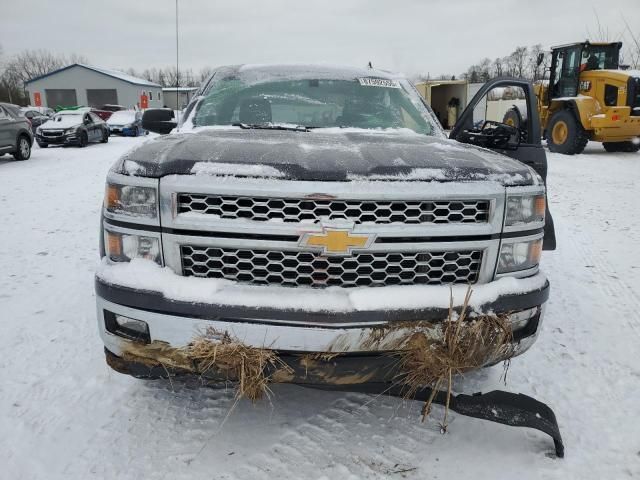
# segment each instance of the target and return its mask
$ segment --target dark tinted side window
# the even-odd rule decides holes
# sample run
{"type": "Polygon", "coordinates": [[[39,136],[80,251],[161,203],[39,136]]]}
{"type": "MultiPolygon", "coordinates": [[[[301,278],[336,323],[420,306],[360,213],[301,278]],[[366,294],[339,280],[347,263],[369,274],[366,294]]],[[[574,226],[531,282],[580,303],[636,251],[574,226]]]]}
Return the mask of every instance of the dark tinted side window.
{"type": "Polygon", "coordinates": [[[633,108],[637,109],[635,115],[640,115],[640,77],[630,79],[628,87],[628,105],[633,108]]]}
{"type": "Polygon", "coordinates": [[[617,106],[618,88],[612,85],[606,84],[605,87],[604,97],[606,106],[617,106]]]}

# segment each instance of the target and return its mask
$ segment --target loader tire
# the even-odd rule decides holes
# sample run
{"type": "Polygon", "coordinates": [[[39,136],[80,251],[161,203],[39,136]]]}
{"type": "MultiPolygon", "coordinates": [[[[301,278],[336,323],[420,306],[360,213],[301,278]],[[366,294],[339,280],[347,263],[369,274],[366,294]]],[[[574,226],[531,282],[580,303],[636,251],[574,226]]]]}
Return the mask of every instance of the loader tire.
{"type": "Polygon", "coordinates": [[[549,122],[547,129],[547,143],[550,151],[552,152],[570,155],[582,153],[589,140],[589,136],[580,123],[572,111],[565,109],[554,113],[549,122]]]}
{"type": "Polygon", "coordinates": [[[608,152],[636,152],[640,151],[640,143],[635,143],[631,141],[626,141],[624,142],[603,142],[604,149],[608,152]]]}
{"type": "Polygon", "coordinates": [[[528,130],[527,121],[522,119],[522,115],[517,107],[513,106],[504,115],[502,123],[509,125],[518,129],[520,133],[520,143],[527,143],[528,135],[528,130]]]}

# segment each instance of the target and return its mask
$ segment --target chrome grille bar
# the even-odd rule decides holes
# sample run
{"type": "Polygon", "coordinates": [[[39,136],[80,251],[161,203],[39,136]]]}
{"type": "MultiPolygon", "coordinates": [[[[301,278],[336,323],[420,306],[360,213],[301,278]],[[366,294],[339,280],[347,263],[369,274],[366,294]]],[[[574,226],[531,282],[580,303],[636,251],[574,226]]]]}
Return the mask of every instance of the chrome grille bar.
{"type": "Polygon", "coordinates": [[[183,275],[226,279],[246,283],[321,288],[331,286],[344,287],[431,284],[476,283],[481,267],[483,254],[481,250],[412,252],[383,252],[357,253],[347,257],[322,256],[319,252],[270,250],[244,248],[238,249],[189,245],[180,246],[183,275]]]}
{"type": "Polygon", "coordinates": [[[381,200],[331,200],[251,197],[247,196],[231,196],[185,193],[179,193],[177,197],[177,214],[194,212],[222,219],[244,219],[256,221],[266,221],[273,220],[294,223],[316,223],[322,219],[351,221],[357,224],[441,224],[464,223],[487,223],[489,219],[491,200],[402,201],[398,200],[387,201],[381,200]]]}

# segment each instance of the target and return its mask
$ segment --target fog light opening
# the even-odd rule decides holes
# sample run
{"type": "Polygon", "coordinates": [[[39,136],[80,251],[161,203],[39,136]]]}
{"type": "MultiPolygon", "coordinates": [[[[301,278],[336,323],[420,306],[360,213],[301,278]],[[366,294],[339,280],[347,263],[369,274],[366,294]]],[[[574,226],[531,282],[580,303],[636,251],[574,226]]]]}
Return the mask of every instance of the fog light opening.
{"type": "Polygon", "coordinates": [[[538,329],[540,320],[542,313],[542,306],[538,306],[532,308],[515,312],[509,314],[509,321],[513,334],[513,339],[516,341],[534,334],[538,329]]]}
{"type": "Polygon", "coordinates": [[[134,341],[142,343],[151,343],[149,328],[147,323],[141,320],[118,314],[105,310],[104,313],[105,326],[107,331],[115,335],[134,341]]]}

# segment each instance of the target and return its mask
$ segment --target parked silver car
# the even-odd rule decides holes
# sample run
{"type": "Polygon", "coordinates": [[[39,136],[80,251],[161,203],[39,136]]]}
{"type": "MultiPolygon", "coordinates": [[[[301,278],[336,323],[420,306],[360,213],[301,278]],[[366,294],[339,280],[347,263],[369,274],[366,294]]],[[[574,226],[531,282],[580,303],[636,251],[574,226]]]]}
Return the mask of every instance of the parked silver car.
{"type": "Polygon", "coordinates": [[[30,158],[33,141],[33,134],[31,128],[31,124],[17,106],[5,103],[0,103],[0,157],[6,153],[12,154],[16,160],[26,160],[30,158]]]}

